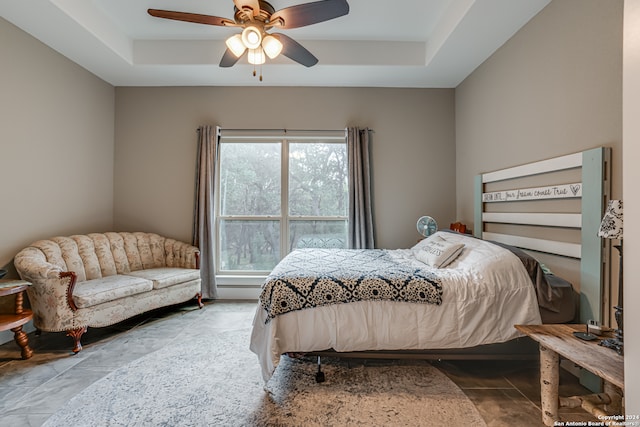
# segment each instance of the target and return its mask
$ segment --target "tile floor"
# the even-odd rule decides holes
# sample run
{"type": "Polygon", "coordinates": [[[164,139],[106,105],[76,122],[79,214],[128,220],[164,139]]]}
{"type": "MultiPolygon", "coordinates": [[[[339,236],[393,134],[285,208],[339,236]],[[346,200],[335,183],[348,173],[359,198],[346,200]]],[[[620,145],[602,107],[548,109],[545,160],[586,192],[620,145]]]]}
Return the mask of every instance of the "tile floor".
{"type": "MultiPolygon", "coordinates": [[[[0,427],[39,426],[63,404],[86,387],[119,367],[161,347],[180,334],[184,324],[180,317],[197,315],[197,307],[191,302],[182,305],[145,314],[107,328],[91,329],[83,336],[83,350],[75,356],[70,353],[72,341],[62,333],[28,334],[35,355],[29,360],[19,360],[19,350],[15,343],[11,342],[0,345],[0,427]]],[[[433,363],[453,380],[468,396],[490,427],[507,426],[541,426],[540,399],[538,365],[536,361],[493,362],[489,361],[443,361],[433,363]]],[[[209,302],[204,309],[219,311],[220,327],[237,328],[238,321],[250,324],[256,304],[252,302],[228,302],[209,302]]],[[[573,375],[563,371],[560,394],[566,396],[586,393],[573,375]]],[[[563,410],[562,415],[568,421],[586,421],[595,419],[579,409],[563,410]]]]}

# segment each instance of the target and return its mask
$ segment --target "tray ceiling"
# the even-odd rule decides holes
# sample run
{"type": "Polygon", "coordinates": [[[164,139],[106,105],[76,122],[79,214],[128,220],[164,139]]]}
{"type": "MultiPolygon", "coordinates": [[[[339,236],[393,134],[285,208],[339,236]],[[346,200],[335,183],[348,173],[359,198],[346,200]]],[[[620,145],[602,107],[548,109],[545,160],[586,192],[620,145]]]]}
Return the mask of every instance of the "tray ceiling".
{"type": "MultiPolygon", "coordinates": [[[[195,24],[154,18],[147,14],[147,8],[174,10],[233,18],[233,0],[0,0],[0,16],[114,86],[293,86],[401,87],[454,88],[543,8],[551,0],[405,0],[398,2],[383,0],[349,0],[350,13],[343,17],[306,27],[281,31],[301,43],[319,59],[319,63],[310,69],[281,56],[262,65],[263,82],[252,76],[254,67],[241,60],[232,68],[220,68],[218,64],[225,50],[224,40],[238,29],[195,24]]],[[[306,2],[302,0],[270,0],[276,10],[306,2]]]]}

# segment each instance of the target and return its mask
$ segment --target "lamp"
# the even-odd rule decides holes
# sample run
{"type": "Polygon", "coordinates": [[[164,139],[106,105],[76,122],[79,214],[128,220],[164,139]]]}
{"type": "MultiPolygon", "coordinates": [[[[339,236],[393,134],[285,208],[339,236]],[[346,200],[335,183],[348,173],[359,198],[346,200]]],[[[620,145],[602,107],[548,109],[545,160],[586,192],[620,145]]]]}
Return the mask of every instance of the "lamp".
{"type": "Polygon", "coordinates": [[[600,345],[614,349],[621,355],[623,354],[623,239],[623,210],[622,201],[618,200],[610,200],[600,226],[598,233],[599,237],[610,239],[619,239],[621,244],[613,246],[619,251],[619,270],[618,293],[618,301],[615,307],[615,319],[618,327],[615,331],[615,337],[601,341],[600,345]]]}
{"type": "MultiPolygon", "coordinates": [[[[249,25],[243,29],[242,33],[231,36],[225,42],[228,49],[235,57],[240,58],[248,49],[247,61],[253,65],[263,65],[266,61],[266,55],[271,59],[275,59],[282,51],[284,47],[278,35],[272,35],[264,32],[264,27],[249,25]]],[[[256,76],[256,71],[254,66],[253,76],[256,76]]],[[[262,76],[260,73],[260,81],[262,81],[262,76]]]]}
{"type": "Polygon", "coordinates": [[[249,49],[248,56],[248,62],[251,64],[255,65],[259,65],[264,64],[266,60],[264,52],[262,48],[260,47],[259,47],[255,49],[249,49]]]}
{"type": "Polygon", "coordinates": [[[238,58],[249,48],[249,63],[256,65],[265,63],[265,53],[270,59],[274,59],[283,51],[283,45],[277,35],[264,34],[257,26],[248,26],[243,30],[241,34],[236,34],[228,38],[225,42],[230,51],[238,58]]]}
{"type": "Polygon", "coordinates": [[[254,49],[258,48],[261,44],[262,40],[262,33],[257,27],[253,26],[248,26],[243,30],[241,35],[242,41],[246,47],[250,49],[254,49]]]}
{"type": "Polygon", "coordinates": [[[237,34],[229,38],[225,42],[227,46],[235,56],[239,58],[245,51],[246,47],[243,42],[241,34],[237,34]]]}
{"type": "Polygon", "coordinates": [[[267,56],[271,59],[276,58],[281,52],[283,48],[283,45],[277,37],[273,35],[267,35],[263,40],[262,47],[267,56]]]}

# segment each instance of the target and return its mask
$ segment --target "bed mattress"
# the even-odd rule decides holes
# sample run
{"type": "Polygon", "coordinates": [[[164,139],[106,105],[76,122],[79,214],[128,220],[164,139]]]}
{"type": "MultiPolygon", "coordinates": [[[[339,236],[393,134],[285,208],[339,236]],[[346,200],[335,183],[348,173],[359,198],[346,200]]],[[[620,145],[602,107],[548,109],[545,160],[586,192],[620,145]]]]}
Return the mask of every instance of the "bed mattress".
{"type": "Polygon", "coordinates": [[[250,349],[259,357],[264,381],[268,380],[277,366],[282,353],[312,352],[332,349],[339,352],[378,350],[416,350],[464,348],[509,341],[522,335],[514,328],[514,324],[537,324],[541,322],[535,289],[523,263],[509,250],[481,240],[458,234],[446,233],[445,238],[464,243],[464,248],[458,257],[445,268],[433,269],[416,260],[413,249],[388,250],[389,256],[408,267],[427,270],[429,275],[436,275],[442,288],[442,302],[438,305],[386,300],[368,300],[327,305],[292,311],[271,318],[261,301],[258,305],[254,318],[250,349]]]}

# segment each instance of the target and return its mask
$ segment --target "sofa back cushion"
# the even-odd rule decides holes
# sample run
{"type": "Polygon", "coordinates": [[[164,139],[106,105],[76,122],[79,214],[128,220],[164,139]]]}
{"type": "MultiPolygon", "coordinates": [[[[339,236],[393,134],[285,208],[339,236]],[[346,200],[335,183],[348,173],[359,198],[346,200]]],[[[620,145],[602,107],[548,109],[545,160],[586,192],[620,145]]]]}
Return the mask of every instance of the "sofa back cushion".
{"type": "Polygon", "coordinates": [[[55,237],[51,239],[35,242],[31,246],[40,249],[46,257],[47,261],[58,266],[65,271],[74,271],[78,277],[78,281],[88,280],[145,269],[162,267],[167,265],[167,255],[164,246],[174,241],[153,233],[133,232],[109,232],[65,237],[55,237]]]}

